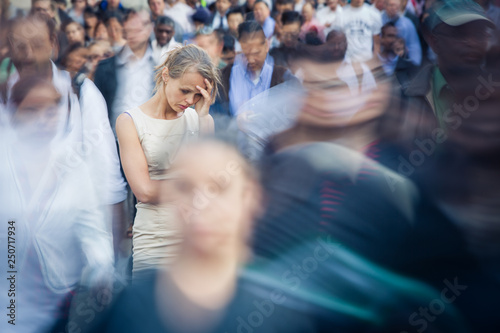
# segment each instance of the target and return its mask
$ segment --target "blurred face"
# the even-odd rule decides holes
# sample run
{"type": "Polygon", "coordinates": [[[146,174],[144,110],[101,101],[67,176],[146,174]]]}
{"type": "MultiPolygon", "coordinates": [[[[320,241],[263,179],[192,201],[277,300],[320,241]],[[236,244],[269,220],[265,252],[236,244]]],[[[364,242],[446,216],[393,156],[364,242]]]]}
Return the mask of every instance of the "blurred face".
{"type": "Polygon", "coordinates": [[[58,117],[58,105],[60,96],[51,84],[46,84],[35,86],[18,106],[14,116],[13,120],[18,130],[24,134],[43,140],[53,138],[57,131],[58,117]]]}
{"type": "Polygon", "coordinates": [[[383,48],[383,49],[388,50],[392,50],[394,45],[393,45],[396,40],[397,36],[397,28],[395,27],[386,27],[383,32],[380,41],[383,48]]]}
{"type": "Polygon", "coordinates": [[[50,61],[53,48],[52,40],[51,42],[48,29],[43,23],[35,21],[24,21],[16,24],[13,28],[13,33],[10,37],[11,59],[18,70],[32,70],[35,72],[42,66],[47,65],[50,61]]]}
{"type": "Polygon", "coordinates": [[[294,4],[288,3],[286,4],[276,4],[276,8],[279,13],[281,14],[285,12],[286,11],[293,11],[294,9],[294,4]]]}
{"type": "Polygon", "coordinates": [[[269,50],[269,46],[263,34],[258,34],[260,35],[248,36],[241,39],[240,42],[243,54],[245,55],[248,65],[248,69],[255,72],[261,70],[264,64],[269,50]]]}
{"type": "Polygon", "coordinates": [[[250,9],[254,9],[253,8],[255,4],[256,0],[247,0],[246,5],[247,3],[247,7],[250,9]]]}
{"type": "Polygon", "coordinates": [[[163,0],[149,0],[149,5],[151,12],[155,18],[156,17],[164,14],[165,4],[163,0]]]}
{"type": "Polygon", "coordinates": [[[344,128],[363,124],[380,117],[388,106],[390,86],[382,80],[376,80],[376,86],[364,83],[360,86],[362,79],[362,72],[356,74],[361,77],[354,76],[346,81],[339,79],[336,71],[342,63],[330,64],[320,64],[307,61],[303,62],[304,78],[303,84],[306,94],[303,108],[299,114],[298,121],[300,123],[319,127],[344,128]]]}
{"type": "Polygon", "coordinates": [[[182,113],[189,107],[197,103],[202,96],[196,86],[199,86],[207,90],[203,77],[198,72],[190,71],[186,72],[184,75],[177,79],[170,78],[168,75],[168,70],[164,68],[162,78],[167,81],[164,85],[164,91],[169,105],[171,109],[178,113],[182,113]]]}
{"type": "Polygon", "coordinates": [[[258,2],[260,3],[255,4],[253,11],[255,20],[261,24],[263,24],[266,19],[270,16],[270,11],[268,7],[262,2],[258,2]]]}
{"type": "Polygon", "coordinates": [[[490,35],[489,28],[485,21],[474,21],[462,25],[453,27],[442,23],[435,28],[431,39],[431,47],[438,56],[438,61],[441,66],[475,66],[480,65],[483,61],[487,51],[488,42],[490,35]]]}
{"type": "Polygon", "coordinates": [[[72,1],[73,7],[74,9],[78,10],[82,10],[84,9],[86,5],[86,1],[84,0],[74,0],[72,1]]]}
{"type": "Polygon", "coordinates": [[[133,16],[127,20],[124,24],[124,31],[127,42],[132,51],[140,49],[146,46],[147,44],[152,30],[151,23],[148,18],[142,17],[138,14],[133,16]]]}
{"type": "Polygon", "coordinates": [[[88,58],[90,62],[90,66],[92,69],[96,68],[97,64],[102,60],[106,58],[107,58],[105,52],[105,48],[101,46],[97,44],[92,46],[88,49],[88,58]]]}
{"type": "Polygon", "coordinates": [[[32,4],[32,12],[36,14],[48,15],[49,17],[54,18],[55,14],[51,6],[51,1],[49,0],[39,0],[32,4]]]}
{"type": "Polygon", "coordinates": [[[381,11],[385,10],[386,6],[386,0],[374,0],[373,2],[375,6],[375,8],[376,8],[380,11],[381,11]]]}
{"type": "Polygon", "coordinates": [[[393,44],[393,50],[395,54],[401,57],[405,54],[405,43],[401,40],[395,40],[393,44]]]}
{"type": "Polygon", "coordinates": [[[171,169],[178,177],[170,183],[167,189],[178,201],[175,207],[179,207],[179,215],[182,223],[185,239],[183,246],[190,253],[196,253],[207,257],[211,256],[240,254],[245,249],[247,240],[250,234],[251,223],[257,207],[258,187],[249,180],[244,171],[242,158],[230,149],[215,143],[209,143],[192,147],[180,152],[171,169]]]}
{"type": "Polygon", "coordinates": [[[237,35],[238,27],[243,21],[243,15],[239,13],[235,14],[233,14],[228,17],[228,23],[229,31],[233,33],[235,35],[237,35]]]}
{"type": "Polygon", "coordinates": [[[123,38],[123,28],[117,18],[111,18],[108,22],[108,26],[107,28],[109,37],[113,42],[117,42],[122,40],[123,38]]]}
{"type": "Polygon", "coordinates": [[[333,57],[336,59],[342,58],[345,54],[347,49],[347,42],[345,34],[341,33],[336,33],[328,36],[327,43],[333,45],[333,57]]]}
{"type": "Polygon", "coordinates": [[[98,20],[96,16],[94,15],[85,14],[84,16],[85,26],[92,28],[96,26],[98,22],[98,20]]]}
{"type": "Polygon", "coordinates": [[[351,6],[352,7],[356,7],[354,8],[361,7],[363,5],[364,1],[365,0],[351,0],[350,4],[351,6]]]}
{"type": "Polygon", "coordinates": [[[84,29],[77,23],[70,23],[66,28],[66,36],[69,43],[70,44],[77,43],[81,43],[83,44],[85,40],[84,33],[84,29]]]}
{"type": "Polygon", "coordinates": [[[298,23],[294,23],[290,24],[287,24],[281,27],[280,38],[283,45],[288,48],[293,48],[297,45],[300,32],[300,24],[298,23]]]}
{"type": "Polygon", "coordinates": [[[215,5],[218,12],[222,15],[224,15],[231,5],[231,2],[228,0],[217,0],[215,5]]]}
{"type": "Polygon", "coordinates": [[[303,6],[302,11],[302,15],[304,19],[304,21],[308,22],[311,21],[314,15],[314,9],[311,4],[307,3],[303,6]]]}
{"type": "Polygon", "coordinates": [[[96,40],[108,41],[110,39],[109,37],[108,30],[104,24],[104,23],[100,22],[96,28],[94,38],[96,40]]]}
{"type": "Polygon", "coordinates": [[[235,55],[235,51],[227,51],[223,53],[221,58],[225,63],[229,65],[234,63],[235,55]]]}
{"type": "Polygon", "coordinates": [[[120,1],[121,0],[108,0],[108,4],[109,8],[115,9],[118,8],[120,1]]]}
{"type": "Polygon", "coordinates": [[[338,3],[338,0],[328,0],[326,3],[329,8],[333,11],[335,11],[337,7],[338,3]]]}
{"type": "Polygon", "coordinates": [[[399,15],[401,6],[401,1],[399,0],[387,0],[386,11],[387,15],[392,18],[393,17],[395,17],[399,15]]]}
{"type": "Polygon", "coordinates": [[[171,26],[164,24],[160,24],[155,27],[155,36],[157,41],[160,46],[163,46],[169,43],[172,38],[175,34],[175,30],[173,26],[171,26]]]}
{"type": "Polygon", "coordinates": [[[196,44],[201,48],[206,51],[212,60],[214,65],[218,65],[223,46],[223,45],[217,38],[213,32],[212,34],[208,35],[198,35],[195,40],[196,44]]]}
{"type": "Polygon", "coordinates": [[[68,54],[66,61],[66,70],[72,73],[76,73],[84,66],[88,59],[88,52],[86,49],[82,48],[68,54]]]}

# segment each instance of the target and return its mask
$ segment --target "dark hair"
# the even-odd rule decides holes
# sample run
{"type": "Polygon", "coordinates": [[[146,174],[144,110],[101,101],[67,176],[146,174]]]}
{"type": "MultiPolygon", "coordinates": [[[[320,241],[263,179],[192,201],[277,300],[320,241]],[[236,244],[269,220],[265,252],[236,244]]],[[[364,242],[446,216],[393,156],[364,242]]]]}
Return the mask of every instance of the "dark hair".
{"type": "Polygon", "coordinates": [[[224,44],[222,52],[224,53],[230,51],[235,51],[235,41],[234,37],[227,33],[225,35],[224,33],[223,40],[224,44]]]}
{"type": "Polygon", "coordinates": [[[31,76],[22,78],[13,86],[11,96],[11,101],[16,107],[20,105],[30,92],[38,86],[42,84],[47,85],[53,85],[47,78],[40,75],[31,76]]]}
{"type": "Polygon", "coordinates": [[[279,4],[283,5],[288,4],[295,4],[295,1],[293,0],[276,0],[275,4],[279,4]]]}
{"type": "Polygon", "coordinates": [[[345,33],[342,30],[334,29],[330,31],[326,37],[326,42],[333,38],[337,35],[341,35],[346,39],[345,33]]]}
{"type": "Polygon", "coordinates": [[[282,25],[285,25],[297,23],[300,25],[302,25],[302,18],[300,14],[298,12],[294,11],[286,11],[282,13],[281,17],[281,21],[282,25]]]}
{"type": "Polygon", "coordinates": [[[106,12],[103,16],[103,21],[106,26],[108,25],[110,20],[114,18],[121,24],[119,25],[123,25],[123,16],[119,14],[115,11],[108,11],[110,12],[106,12]]]}
{"type": "Polygon", "coordinates": [[[69,46],[66,50],[61,58],[60,64],[64,67],[68,66],[67,65],[67,60],[70,54],[71,54],[82,49],[86,49],[86,47],[80,43],[74,43],[70,45],[69,46]]]}
{"type": "Polygon", "coordinates": [[[226,15],[226,18],[229,18],[229,16],[235,14],[239,14],[243,16],[244,18],[244,14],[241,8],[242,7],[236,7],[238,8],[233,8],[228,11],[226,15]]]}
{"type": "Polygon", "coordinates": [[[263,0],[258,0],[254,3],[254,7],[255,9],[255,5],[259,3],[264,3],[268,9],[269,7],[269,5],[263,0]]]}
{"type": "Polygon", "coordinates": [[[397,28],[394,22],[392,21],[390,21],[388,22],[381,27],[381,35],[383,35],[384,34],[386,29],[390,27],[397,28]]]}
{"type": "Polygon", "coordinates": [[[248,37],[252,38],[256,36],[257,35],[261,36],[265,40],[266,38],[263,29],[260,24],[256,21],[252,20],[248,21],[245,21],[241,23],[238,27],[238,36],[239,36],[238,40],[241,40],[245,38],[243,37],[248,37]]]}
{"type": "Polygon", "coordinates": [[[159,25],[166,25],[174,28],[175,30],[175,23],[170,17],[164,16],[158,16],[155,21],[155,27],[157,27],[159,25]]]}

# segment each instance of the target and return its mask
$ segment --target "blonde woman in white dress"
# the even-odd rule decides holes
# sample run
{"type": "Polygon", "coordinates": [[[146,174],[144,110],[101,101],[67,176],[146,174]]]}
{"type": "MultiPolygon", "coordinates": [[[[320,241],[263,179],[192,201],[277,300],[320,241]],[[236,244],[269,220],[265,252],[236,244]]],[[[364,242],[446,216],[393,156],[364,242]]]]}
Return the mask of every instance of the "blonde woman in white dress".
{"type": "Polygon", "coordinates": [[[217,93],[217,85],[220,81],[218,71],[205,51],[194,45],[187,45],[171,51],[163,64],[157,68],[155,92],[154,96],[145,103],[120,115],[116,123],[116,130],[119,143],[122,166],[129,184],[138,201],[133,230],[133,274],[136,279],[139,271],[156,268],[161,265],[167,264],[175,259],[178,247],[182,239],[179,226],[174,213],[174,206],[167,204],[158,205],[161,183],[172,176],[168,171],[182,143],[191,138],[195,138],[201,133],[210,133],[214,131],[214,122],[209,113],[209,108],[217,93]]]}

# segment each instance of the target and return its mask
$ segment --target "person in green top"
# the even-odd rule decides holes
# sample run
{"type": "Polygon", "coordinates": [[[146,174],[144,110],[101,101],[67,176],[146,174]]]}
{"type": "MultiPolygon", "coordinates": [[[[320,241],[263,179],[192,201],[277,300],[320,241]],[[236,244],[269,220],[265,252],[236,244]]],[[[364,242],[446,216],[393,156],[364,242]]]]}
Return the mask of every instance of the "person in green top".
{"type": "Polygon", "coordinates": [[[437,57],[437,63],[425,66],[408,82],[402,84],[403,95],[409,99],[406,104],[413,116],[417,115],[419,125],[425,124],[426,128],[419,128],[419,133],[429,138],[435,137],[437,129],[447,132],[458,128],[471,113],[477,101],[484,100],[491,91],[492,87],[499,86],[499,83],[494,82],[485,69],[485,62],[490,36],[490,30],[495,26],[488,18],[483,9],[471,0],[453,0],[447,1],[437,0],[424,16],[423,23],[423,31],[425,39],[437,57]],[[464,92],[462,88],[467,81],[478,80],[477,85],[483,87],[471,92],[464,92]],[[428,121],[431,117],[435,121],[428,121]]]}

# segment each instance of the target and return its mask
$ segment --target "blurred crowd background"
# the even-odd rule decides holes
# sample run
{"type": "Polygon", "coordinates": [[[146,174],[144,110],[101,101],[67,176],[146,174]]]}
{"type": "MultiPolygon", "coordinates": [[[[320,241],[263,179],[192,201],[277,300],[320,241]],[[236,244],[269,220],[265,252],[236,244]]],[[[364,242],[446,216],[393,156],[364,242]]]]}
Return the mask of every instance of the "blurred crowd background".
{"type": "Polygon", "coordinates": [[[0,289],[0,332],[406,332],[500,332],[500,284],[500,0],[147,0],[0,0],[0,289]]]}

